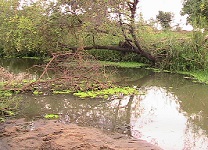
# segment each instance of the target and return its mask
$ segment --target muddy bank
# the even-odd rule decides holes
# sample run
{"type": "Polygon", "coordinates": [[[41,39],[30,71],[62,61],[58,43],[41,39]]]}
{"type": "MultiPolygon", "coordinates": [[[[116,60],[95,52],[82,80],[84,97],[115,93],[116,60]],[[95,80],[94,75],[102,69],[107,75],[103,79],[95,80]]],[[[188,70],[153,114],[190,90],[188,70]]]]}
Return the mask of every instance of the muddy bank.
{"type": "Polygon", "coordinates": [[[159,148],[150,144],[145,141],[132,139],[124,135],[115,133],[111,134],[106,134],[99,130],[94,128],[86,127],[81,127],[74,124],[64,124],[57,121],[51,120],[40,120],[33,122],[24,122],[24,119],[20,119],[18,120],[12,120],[5,123],[1,124],[0,129],[0,149],[3,150],[38,150],[36,149],[43,150],[159,150],[159,148]]]}

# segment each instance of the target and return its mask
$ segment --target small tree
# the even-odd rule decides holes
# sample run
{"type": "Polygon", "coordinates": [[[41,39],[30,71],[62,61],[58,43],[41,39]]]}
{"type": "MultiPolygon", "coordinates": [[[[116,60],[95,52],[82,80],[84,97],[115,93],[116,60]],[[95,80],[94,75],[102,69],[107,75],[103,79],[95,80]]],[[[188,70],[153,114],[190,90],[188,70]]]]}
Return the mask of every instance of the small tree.
{"type": "Polygon", "coordinates": [[[174,15],[170,12],[167,12],[159,11],[157,16],[156,17],[158,21],[161,25],[163,29],[167,29],[171,28],[170,24],[172,20],[173,16],[174,15]]]}

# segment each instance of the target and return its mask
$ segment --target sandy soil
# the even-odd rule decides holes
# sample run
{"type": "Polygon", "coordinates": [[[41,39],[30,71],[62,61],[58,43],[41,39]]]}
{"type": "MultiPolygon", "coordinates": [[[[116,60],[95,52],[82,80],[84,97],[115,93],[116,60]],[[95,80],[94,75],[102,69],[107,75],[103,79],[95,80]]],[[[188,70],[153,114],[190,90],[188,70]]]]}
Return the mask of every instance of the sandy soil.
{"type": "Polygon", "coordinates": [[[17,120],[13,120],[5,122],[7,123],[0,124],[0,150],[159,150],[159,148],[150,144],[145,141],[132,139],[124,135],[120,134],[106,134],[99,130],[94,128],[86,127],[81,127],[74,124],[65,124],[52,120],[39,120],[32,123],[26,122],[22,119],[17,120]]]}

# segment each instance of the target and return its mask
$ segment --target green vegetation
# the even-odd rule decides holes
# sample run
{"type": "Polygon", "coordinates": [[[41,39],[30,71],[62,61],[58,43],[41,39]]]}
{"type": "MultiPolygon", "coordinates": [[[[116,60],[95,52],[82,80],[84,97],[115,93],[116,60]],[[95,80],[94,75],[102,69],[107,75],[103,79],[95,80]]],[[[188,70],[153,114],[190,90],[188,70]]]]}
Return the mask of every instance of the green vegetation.
{"type": "MultiPolygon", "coordinates": [[[[17,76],[0,67],[0,72],[5,79],[0,85],[3,90],[5,84],[14,91],[24,88],[30,91],[35,95],[43,94],[43,92],[35,89],[39,86],[46,87],[48,91],[53,90],[53,94],[64,94],[79,91],[83,91],[73,94],[80,97],[106,97],[116,94],[133,94],[137,90],[128,87],[120,88],[109,88],[111,85],[103,72],[105,72],[95,60],[100,60],[105,65],[123,67],[139,68],[148,65],[156,71],[182,72],[192,76],[200,82],[208,83],[208,50],[207,26],[208,18],[208,3],[204,0],[184,0],[182,14],[189,14],[188,20],[194,27],[194,31],[183,31],[179,28],[171,29],[170,23],[173,18],[172,13],[160,11],[157,17],[157,21],[152,20],[152,24],[145,21],[140,14],[139,19],[136,18],[139,1],[115,0],[96,1],[92,0],[82,1],[66,1],[50,2],[42,0],[33,1],[20,5],[19,0],[13,0],[9,1],[0,1],[0,57],[17,57],[50,58],[42,75],[40,80],[35,81],[28,79],[23,75],[17,76]],[[109,19],[110,14],[108,14],[109,9],[116,10],[114,19],[109,19]],[[155,22],[159,22],[165,30],[159,30],[154,27],[155,22]],[[44,79],[51,71],[55,74],[53,79],[44,79]],[[77,11],[81,9],[84,13],[77,11]],[[204,28],[204,32],[199,31],[204,28]]],[[[19,101],[9,93],[5,91],[0,91],[0,109],[1,115],[12,115],[11,111],[16,109],[19,101]]]]}
{"type": "Polygon", "coordinates": [[[194,82],[198,82],[206,84],[208,84],[208,70],[202,70],[204,71],[197,70],[199,71],[185,72],[177,72],[181,74],[182,74],[190,76],[187,78],[191,78],[193,81],[194,82]]]}
{"type": "Polygon", "coordinates": [[[55,90],[54,89],[53,94],[68,94],[73,92],[70,90],[55,90]]]}
{"type": "Polygon", "coordinates": [[[156,17],[158,21],[161,25],[163,29],[170,29],[171,27],[171,25],[170,24],[173,19],[173,14],[172,14],[169,12],[167,12],[159,11],[157,16],[156,17]]]}
{"type": "Polygon", "coordinates": [[[36,90],[34,91],[33,92],[34,95],[40,95],[44,93],[41,91],[36,90]]]}
{"type": "Polygon", "coordinates": [[[182,13],[183,15],[188,14],[188,22],[194,26],[195,26],[201,29],[202,28],[207,28],[208,26],[207,27],[208,19],[208,1],[206,0],[184,0],[183,2],[183,6],[182,13]]]}
{"type": "Polygon", "coordinates": [[[208,44],[206,37],[207,33],[206,29],[207,21],[207,2],[203,0],[198,1],[194,0],[185,0],[183,4],[183,14],[189,14],[189,22],[197,29],[205,29],[204,33],[194,31],[190,32],[181,31],[178,27],[176,30],[167,30],[171,28],[170,23],[174,19],[171,13],[159,11],[157,16],[157,20],[147,23],[140,14],[138,22],[135,18],[137,11],[132,11],[133,8],[138,8],[139,1],[134,1],[129,6],[129,1],[123,0],[93,1],[94,0],[84,1],[76,1],[73,5],[67,1],[54,2],[48,3],[42,0],[31,2],[30,5],[24,3],[21,10],[18,0],[9,1],[0,1],[0,56],[29,57],[39,57],[52,56],[54,52],[66,52],[80,50],[88,50],[87,52],[91,54],[101,61],[111,61],[118,62],[122,61],[133,62],[140,62],[152,65],[157,68],[173,71],[187,71],[202,70],[207,68],[208,64],[207,60],[208,56],[207,51],[208,44]],[[116,11],[117,18],[111,21],[106,13],[109,8],[116,11]],[[154,22],[159,22],[166,30],[161,32],[154,28],[154,22]],[[84,14],[77,13],[76,9],[86,10],[84,14]],[[62,7],[66,5],[72,6],[70,11],[68,7],[62,7]],[[122,9],[117,7],[122,3],[123,5],[122,9]],[[67,12],[75,12],[73,13],[64,13],[64,9],[67,12]],[[95,7],[91,8],[92,2],[95,7]]]}
{"type": "Polygon", "coordinates": [[[59,115],[55,114],[46,114],[44,117],[44,118],[49,119],[58,119],[59,117],[59,115]]]}
{"type": "MultiPolygon", "coordinates": [[[[151,69],[156,72],[176,72],[185,74],[195,82],[208,83],[208,0],[184,0],[182,14],[188,14],[188,22],[194,27],[194,31],[182,31],[179,25],[171,30],[171,22],[174,16],[171,13],[159,11],[156,20],[145,22],[141,15],[137,18],[138,0],[131,1],[127,0],[101,0],[97,1],[93,0],[67,1],[53,1],[38,0],[27,3],[23,3],[18,0],[12,0],[8,1],[2,0],[0,3],[0,57],[17,57],[39,59],[43,58],[47,64],[43,67],[43,73],[38,81],[31,79],[22,74],[16,75],[12,73],[0,66],[0,122],[5,120],[6,117],[10,117],[14,115],[20,103],[20,99],[15,94],[20,91],[29,91],[35,96],[44,94],[44,90],[50,93],[57,94],[67,94],[71,93],[81,98],[100,98],[107,99],[112,96],[120,99],[123,95],[140,94],[137,89],[128,87],[115,87],[105,73],[105,69],[99,66],[110,66],[134,68],[149,67],[146,69],[151,69]],[[110,14],[107,14],[111,9],[115,15],[115,19],[109,19],[110,14]],[[164,30],[159,30],[155,28],[155,23],[160,23],[164,30]],[[10,88],[10,91],[2,90],[10,88]],[[54,76],[50,76],[51,71],[54,76]],[[203,28],[204,32],[200,32],[203,28]]],[[[50,119],[58,119],[60,115],[54,114],[46,114],[43,118],[50,119]]]]}
{"type": "Polygon", "coordinates": [[[106,66],[113,66],[127,68],[139,68],[143,67],[148,66],[147,64],[136,62],[113,62],[105,61],[101,61],[101,64],[104,64],[106,66]]]}
{"type": "Polygon", "coordinates": [[[13,96],[12,92],[8,91],[0,91],[0,122],[5,120],[5,117],[12,116],[16,115],[15,114],[14,111],[17,110],[20,102],[20,98],[18,98],[15,96],[13,96]]]}
{"type": "Polygon", "coordinates": [[[79,92],[72,94],[81,98],[87,98],[85,97],[96,98],[100,97],[104,98],[108,98],[111,94],[112,97],[112,95],[116,95],[118,96],[123,95],[138,94],[138,93],[137,89],[128,87],[114,87],[116,88],[112,88],[100,90],[95,91],[79,92]]]}

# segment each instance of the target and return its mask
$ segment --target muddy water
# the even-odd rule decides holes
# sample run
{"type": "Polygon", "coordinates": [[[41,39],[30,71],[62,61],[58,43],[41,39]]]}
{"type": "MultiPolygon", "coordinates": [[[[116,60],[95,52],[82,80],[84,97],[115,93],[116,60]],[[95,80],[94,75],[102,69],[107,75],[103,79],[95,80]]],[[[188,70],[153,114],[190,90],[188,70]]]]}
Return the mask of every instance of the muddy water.
{"type": "Polygon", "coordinates": [[[208,86],[191,82],[191,80],[184,79],[183,76],[175,74],[159,73],[153,73],[150,71],[138,69],[120,69],[114,77],[119,84],[133,86],[137,86],[140,93],[140,95],[132,95],[121,97],[120,99],[112,97],[107,100],[101,99],[80,99],[69,94],[67,95],[52,95],[36,96],[27,94],[23,95],[23,102],[17,117],[21,118],[23,117],[29,120],[41,118],[46,114],[59,114],[62,122],[71,122],[86,126],[91,126],[112,132],[117,132],[122,133],[141,139],[145,140],[167,150],[181,150],[188,149],[199,150],[208,149],[208,91],[208,86]]]}

